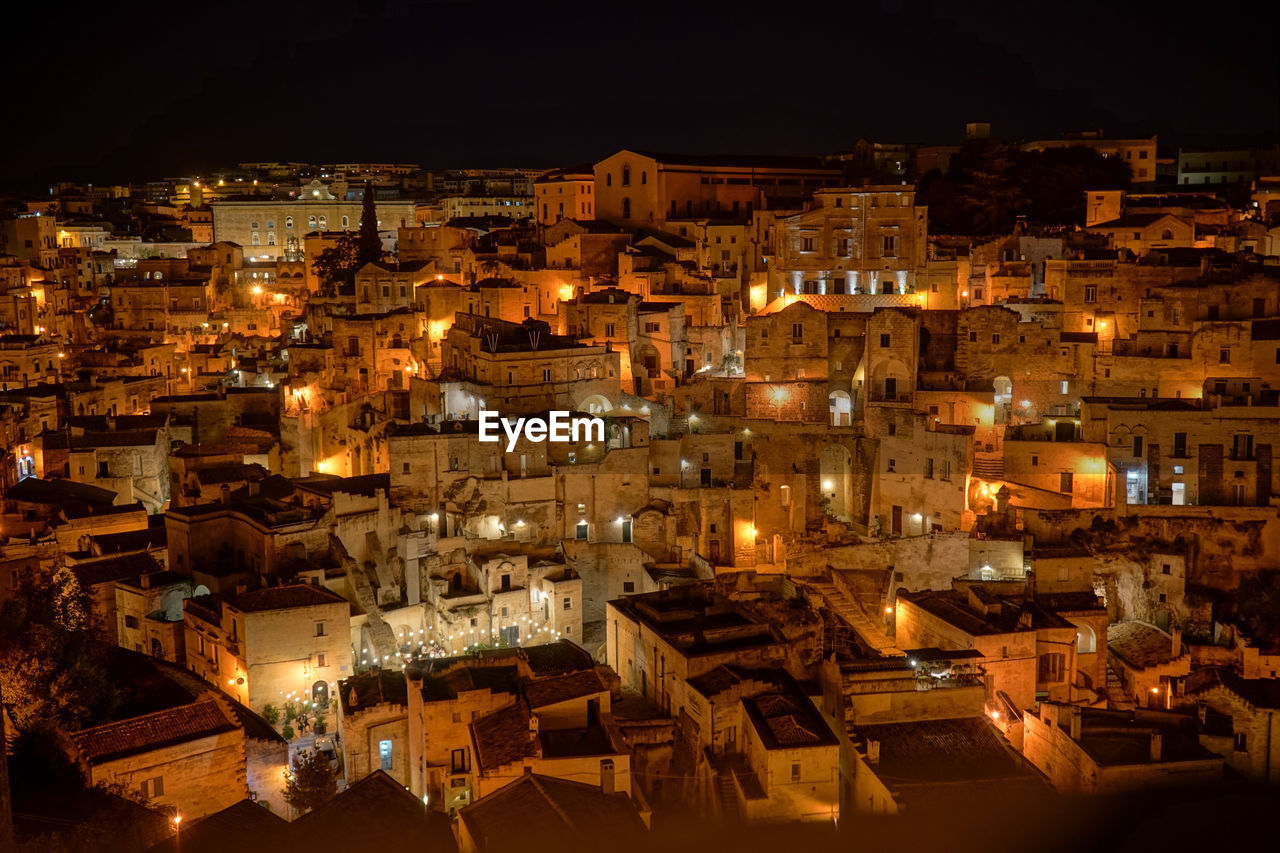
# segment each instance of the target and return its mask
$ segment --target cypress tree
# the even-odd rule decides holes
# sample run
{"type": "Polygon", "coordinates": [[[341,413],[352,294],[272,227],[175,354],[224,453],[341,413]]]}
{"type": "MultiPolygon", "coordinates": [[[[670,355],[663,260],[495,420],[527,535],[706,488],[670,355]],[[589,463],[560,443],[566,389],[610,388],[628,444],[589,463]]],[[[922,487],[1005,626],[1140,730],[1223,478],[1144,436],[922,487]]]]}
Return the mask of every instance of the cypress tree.
{"type": "Polygon", "coordinates": [[[381,241],[379,236],[373,188],[370,182],[366,181],[364,187],[362,210],[357,245],[358,245],[356,270],[370,262],[380,261],[383,253],[381,241]]]}

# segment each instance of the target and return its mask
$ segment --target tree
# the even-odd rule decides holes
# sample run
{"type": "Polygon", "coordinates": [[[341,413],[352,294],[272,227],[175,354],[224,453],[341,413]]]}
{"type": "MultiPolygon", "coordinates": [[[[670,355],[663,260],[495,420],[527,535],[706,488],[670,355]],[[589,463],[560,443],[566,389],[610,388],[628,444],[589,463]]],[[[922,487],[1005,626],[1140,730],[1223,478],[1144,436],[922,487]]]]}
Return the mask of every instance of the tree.
{"type": "Polygon", "coordinates": [[[320,281],[322,290],[331,291],[341,284],[349,284],[353,282],[355,273],[362,265],[358,250],[358,239],[350,235],[345,235],[337,240],[335,244],[319,252],[313,264],[313,269],[320,281]]]}
{"type": "Polygon", "coordinates": [[[263,706],[262,717],[269,725],[274,726],[278,724],[280,720],[280,710],[271,704],[263,706]]]}
{"type": "Polygon", "coordinates": [[[290,806],[303,812],[311,811],[331,799],[337,793],[337,778],[327,756],[314,750],[300,757],[293,771],[286,777],[286,784],[283,790],[284,797],[290,806]]]}
{"type": "Polygon", "coordinates": [[[378,231],[378,223],[373,189],[371,183],[366,180],[364,188],[361,217],[357,245],[357,268],[371,262],[376,262],[381,260],[383,252],[381,240],[378,231]]]}
{"type": "Polygon", "coordinates": [[[106,678],[105,646],[94,641],[94,616],[90,597],[68,569],[58,571],[47,587],[37,587],[31,582],[24,583],[12,598],[0,606],[0,679],[12,719],[20,732],[43,720],[54,720],[77,729],[107,719],[120,702],[120,693],[106,678]]]}
{"type": "Polygon", "coordinates": [[[88,627],[91,604],[89,597],[82,588],[75,574],[68,567],[62,567],[52,576],[50,590],[53,607],[53,621],[64,630],[70,632],[85,631],[88,627]]]}

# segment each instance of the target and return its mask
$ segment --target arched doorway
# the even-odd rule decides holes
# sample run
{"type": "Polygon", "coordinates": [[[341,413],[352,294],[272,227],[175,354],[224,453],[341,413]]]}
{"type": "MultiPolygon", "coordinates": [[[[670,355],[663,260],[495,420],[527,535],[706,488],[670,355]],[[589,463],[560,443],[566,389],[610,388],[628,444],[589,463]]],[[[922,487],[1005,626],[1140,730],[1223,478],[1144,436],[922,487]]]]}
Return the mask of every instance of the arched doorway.
{"type": "Polygon", "coordinates": [[[825,513],[845,522],[852,521],[852,456],[846,447],[834,443],[825,448],[820,455],[820,479],[819,486],[825,513]]]}
{"type": "Polygon", "coordinates": [[[598,394],[594,394],[583,399],[579,405],[580,410],[584,411],[590,414],[603,414],[609,412],[613,407],[610,401],[602,395],[598,394]]]}
{"type": "Polygon", "coordinates": [[[324,709],[328,707],[329,701],[329,686],[327,682],[323,680],[318,680],[313,685],[311,690],[313,702],[316,708],[324,709]]]}
{"type": "Polygon", "coordinates": [[[849,393],[842,390],[831,392],[829,399],[829,409],[831,416],[831,425],[836,426],[850,426],[852,422],[852,399],[849,393]]]}

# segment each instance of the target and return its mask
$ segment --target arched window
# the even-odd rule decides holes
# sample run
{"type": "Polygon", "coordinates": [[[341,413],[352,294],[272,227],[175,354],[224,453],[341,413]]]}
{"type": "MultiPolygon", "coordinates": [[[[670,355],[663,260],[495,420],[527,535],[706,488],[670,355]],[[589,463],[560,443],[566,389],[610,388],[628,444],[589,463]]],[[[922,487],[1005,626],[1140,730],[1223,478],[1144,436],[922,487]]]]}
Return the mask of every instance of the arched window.
{"type": "Polygon", "coordinates": [[[276,235],[274,231],[269,231],[267,235],[267,245],[272,246],[276,245],[276,235]]]}
{"type": "Polygon", "coordinates": [[[344,230],[349,228],[349,218],[346,214],[341,217],[341,226],[344,230]]]}
{"type": "Polygon", "coordinates": [[[1164,229],[1161,233],[1161,240],[1169,240],[1173,239],[1173,233],[1171,229],[1164,229]]]}
{"type": "Polygon", "coordinates": [[[327,229],[327,216],[321,215],[319,218],[319,227],[322,229],[327,229]]]}
{"type": "Polygon", "coordinates": [[[291,229],[294,227],[293,218],[291,215],[285,217],[285,226],[287,229],[291,229]]]}
{"type": "Polygon", "coordinates": [[[308,217],[308,228],[316,228],[316,217],[313,215],[308,217]]]}
{"type": "Polygon", "coordinates": [[[629,198],[624,198],[622,201],[622,218],[627,219],[631,219],[631,202],[629,198]]]}
{"type": "Polygon", "coordinates": [[[250,241],[252,246],[260,246],[260,234],[256,231],[252,231],[250,237],[250,241]]]}
{"type": "Polygon", "coordinates": [[[622,171],[621,186],[630,186],[631,180],[631,170],[629,165],[623,165],[622,171]]]}

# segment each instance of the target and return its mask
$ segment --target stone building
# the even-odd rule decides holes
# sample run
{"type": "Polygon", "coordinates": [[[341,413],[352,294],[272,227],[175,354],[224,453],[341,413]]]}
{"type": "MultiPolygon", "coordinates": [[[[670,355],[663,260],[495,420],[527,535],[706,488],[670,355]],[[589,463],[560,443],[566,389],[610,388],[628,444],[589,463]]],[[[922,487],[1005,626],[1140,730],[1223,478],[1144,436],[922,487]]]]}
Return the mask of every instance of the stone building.
{"type": "Polygon", "coordinates": [[[350,605],[340,596],[316,585],[298,584],[230,595],[197,596],[185,603],[186,666],[256,712],[269,704],[279,706],[291,700],[327,708],[339,680],[352,671],[350,605]]]}
{"type": "Polygon", "coordinates": [[[595,218],[594,175],[590,165],[549,171],[533,182],[533,204],[537,224],[544,227],[551,226],[563,220],[589,221],[595,218]]]}
{"type": "Polygon", "coordinates": [[[191,704],[97,726],[73,733],[74,755],[84,768],[90,784],[118,784],[146,798],[152,805],[171,810],[187,819],[195,819],[227,807],[247,797],[245,735],[228,705],[211,693],[191,704]]]}
{"type": "Polygon", "coordinates": [[[840,176],[837,170],[825,168],[816,160],[805,158],[761,157],[729,157],[664,154],[623,149],[594,165],[595,217],[633,226],[644,225],[661,229],[672,219],[711,216],[747,220],[754,210],[774,205],[779,199],[793,200],[804,199],[820,187],[837,185],[840,176]]]}
{"type": "Polygon", "coordinates": [[[768,259],[769,293],[772,299],[785,294],[903,294],[916,292],[926,261],[926,207],[914,205],[914,190],[895,185],[820,190],[815,192],[813,209],[778,220],[773,244],[777,251],[768,259]]]}
{"type": "Polygon", "coordinates": [[[1222,779],[1223,760],[1200,744],[1193,717],[1157,711],[1120,711],[1069,706],[1044,701],[1038,714],[1026,713],[1023,754],[1046,776],[1057,791],[1068,794],[1103,794],[1144,788],[1212,783],[1222,779]]]}

